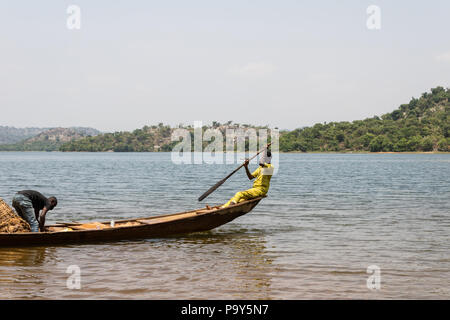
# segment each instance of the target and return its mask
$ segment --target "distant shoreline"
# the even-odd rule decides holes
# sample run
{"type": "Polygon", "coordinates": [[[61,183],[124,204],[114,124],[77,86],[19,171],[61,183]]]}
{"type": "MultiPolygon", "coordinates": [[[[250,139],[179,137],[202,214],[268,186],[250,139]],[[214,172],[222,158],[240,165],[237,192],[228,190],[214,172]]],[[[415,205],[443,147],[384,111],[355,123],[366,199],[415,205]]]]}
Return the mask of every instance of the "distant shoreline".
{"type": "MultiPolygon", "coordinates": [[[[450,152],[440,151],[419,151],[397,152],[381,152],[359,151],[314,151],[310,152],[294,151],[288,152],[278,152],[281,154],[450,154],[450,152]]],[[[0,151],[0,153],[108,153],[125,154],[130,153],[128,154],[135,153],[171,153],[171,151],[158,151],[128,152],[101,151],[0,151]]],[[[228,152],[222,152],[225,154],[228,152]]],[[[237,151],[232,153],[238,153],[237,151]]]]}

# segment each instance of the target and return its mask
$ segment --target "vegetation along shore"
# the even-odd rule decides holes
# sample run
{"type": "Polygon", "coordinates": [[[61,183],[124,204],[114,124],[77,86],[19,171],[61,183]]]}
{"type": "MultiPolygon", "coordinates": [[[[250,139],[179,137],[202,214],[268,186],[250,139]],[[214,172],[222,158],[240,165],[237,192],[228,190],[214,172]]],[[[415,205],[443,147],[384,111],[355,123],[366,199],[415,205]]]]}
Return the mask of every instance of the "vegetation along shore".
{"type": "MultiPolygon", "coordinates": [[[[299,128],[291,131],[287,130],[280,131],[280,141],[279,147],[281,152],[356,152],[360,153],[371,152],[450,152],[450,88],[436,87],[416,98],[412,98],[409,103],[403,104],[393,112],[363,120],[322,123],[318,123],[310,127],[299,128]]],[[[157,125],[148,126],[128,132],[101,133],[94,129],[88,128],[51,128],[44,131],[35,136],[13,143],[0,145],[0,151],[48,151],[103,152],[111,151],[116,152],[140,152],[169,151],[178,143],[171,141],[171,134],[176,129],[161,123],[157,125]]],[[[211,126],[204,126],[203,131],[212,127],[225,133],[225,129],[248,128],[260,129],[268,126],[256,126],[245,124],[237,124],[230,121],[223,124],[214,121],[211,126]]],[[[187,129],[193,134],[193,126],[180,126],[187,129]]],[[[0,126],[0,140],[2,130],[0,126]]]]}

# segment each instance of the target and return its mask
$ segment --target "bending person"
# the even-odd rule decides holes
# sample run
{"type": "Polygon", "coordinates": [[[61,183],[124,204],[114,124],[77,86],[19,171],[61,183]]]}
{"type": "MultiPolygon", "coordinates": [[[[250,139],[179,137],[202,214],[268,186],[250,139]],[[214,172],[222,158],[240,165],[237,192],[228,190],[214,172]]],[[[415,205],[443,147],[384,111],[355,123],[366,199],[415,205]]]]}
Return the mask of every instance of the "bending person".
{"type": "Polygon", "coordinates": [[[32,232],[44,232],[45,218],[47,212],[54,209],[57,204],[57,200],[55,197],[51,197],[47,198],[40,193],[36,191],[32,190],[24,190],[19,192],[13,197],[12,205],[16,211],[23,219],[29,223],[32,232]]]}
{"type": "Polygon", "coordinates": [[[242,201],[251,199],[259,197],[266,195],[269,189],[270,185],[270,181],[273,174],[274,168],[271,164],[271,151],[266,151],[264,155],[260,158],[259,167],[251,174],[248,168],[249,160],[245,160],[244,165],[245,170],[249,180],[256,179],[254,183],[252,188],[245,191],[237,192],[234,197],[230,199],[227,203],[222,206],[222,208],[228,207],[229,205],[236,204],[242,201]]]}

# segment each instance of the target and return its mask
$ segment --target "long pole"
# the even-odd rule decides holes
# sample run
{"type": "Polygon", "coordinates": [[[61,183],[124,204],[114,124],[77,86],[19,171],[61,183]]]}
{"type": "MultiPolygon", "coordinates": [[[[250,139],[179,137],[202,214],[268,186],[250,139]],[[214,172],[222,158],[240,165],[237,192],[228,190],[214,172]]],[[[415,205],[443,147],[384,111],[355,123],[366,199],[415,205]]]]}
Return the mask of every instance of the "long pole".
{"type": "MultiPolygon", "coordinates": [[[[235,173],[241,169],[244,165],[245,164],[241,164],[241,165],[228,175],[224,178],[218,182],[207,191],[198,198],[198,201],[202,201],[204,199],[208,196],[218,188],[235,173]]],[[[251,161],[253,159],[269,147],[272,143],[268,143],[265,147],[260,150],[252,157],[247,160],[251,161]]]]}

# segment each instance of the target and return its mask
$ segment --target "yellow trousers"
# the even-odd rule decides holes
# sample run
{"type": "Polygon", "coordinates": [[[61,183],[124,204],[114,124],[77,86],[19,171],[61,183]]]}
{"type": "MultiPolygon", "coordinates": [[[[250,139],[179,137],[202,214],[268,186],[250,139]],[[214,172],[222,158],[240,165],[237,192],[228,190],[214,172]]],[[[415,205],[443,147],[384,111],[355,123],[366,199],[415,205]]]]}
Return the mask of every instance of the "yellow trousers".
{"type": "Polygon", "coordinates": [[[221,207],[227,207],[231,204],[239,203],[239,202],[256,198],[262,196],[264,196],[267,192],[266,190],[259,188],[252,188],[247,190],[238,192],[225,204],[221,207]]]}

